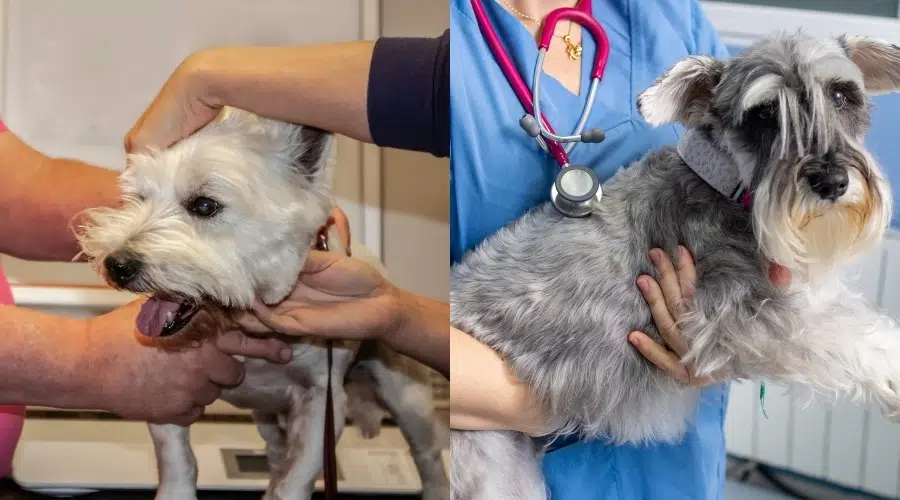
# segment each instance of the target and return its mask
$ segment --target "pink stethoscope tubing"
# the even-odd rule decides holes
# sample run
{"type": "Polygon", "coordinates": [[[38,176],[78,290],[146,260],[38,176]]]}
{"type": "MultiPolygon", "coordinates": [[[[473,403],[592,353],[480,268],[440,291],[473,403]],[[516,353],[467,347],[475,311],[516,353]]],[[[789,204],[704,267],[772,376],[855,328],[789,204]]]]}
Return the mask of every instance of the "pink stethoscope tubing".
{"type": "Polygon", "coordinates": [[[593,130],[581,134],[585,125],[596,94],[596,90],[605,70],[609,55],[609,42],[604,29],[593,17],[591,0],[579,0],[575,7],[555,9],[546,17],[541,27],[538,58],[533,79],[533,86],[531,92],[507,54],[490,22],[481,0],[470,0],[475,16],[483,35],[501,70],[528,114],[520,122],[529,134],[536,138],[541,147],[552,155],[561,168],[569,166],[568,154],[577,142],[600,142],[603,133],[593,130]],[[573,134],[569,136],[557,136],[546,118],[540,111],[540,79],[544,58],[552,40],[556,24],[563,20],[570,20],[580,25],[589,32],[594,39],[597,47],[591,74],[591,85],[582,115],[573,134]],[[561,146],[560,142],[568,143],[566,147],[561,146]],[[540,122],[534,119],[540,115],[540,122]]]}

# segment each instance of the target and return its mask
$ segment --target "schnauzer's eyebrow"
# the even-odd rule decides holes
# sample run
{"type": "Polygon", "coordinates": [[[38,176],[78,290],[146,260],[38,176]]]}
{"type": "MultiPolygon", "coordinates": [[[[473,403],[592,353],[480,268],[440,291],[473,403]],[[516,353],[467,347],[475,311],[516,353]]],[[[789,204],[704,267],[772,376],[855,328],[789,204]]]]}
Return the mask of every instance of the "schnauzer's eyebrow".
{"type": "Polygon", "coordinates": [[[862,87],[863,83],[862,73],[858,67],[846,58],[837,56],[828,56],[810,62],[810,69],[813,71],[815,79],[820,82],[846,81],[854,83],[862,87]]]}
{"type": "Polygon", "coordinates": [[[764,102],[776,100],[783,85],[783,78],[775,74],[767,74],[758,78],[751,83],[744,92],[741,102],[742,109],[746,111],[764,102]]]}

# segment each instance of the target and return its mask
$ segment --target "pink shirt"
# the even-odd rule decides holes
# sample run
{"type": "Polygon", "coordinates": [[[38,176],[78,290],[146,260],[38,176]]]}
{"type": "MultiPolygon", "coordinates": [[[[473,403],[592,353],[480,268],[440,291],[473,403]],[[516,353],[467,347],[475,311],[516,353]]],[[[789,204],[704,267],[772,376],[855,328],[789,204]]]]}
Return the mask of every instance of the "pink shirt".
{"type": "MultiPolygon", "coordinates": [[[[0,477],[10,474],[13,456],[23,428],[25,412],[25,406],[6,406],[0,405],[0,477]]],[[[0,267],[0,306],[14,304],[11,290],[0,267]]],[[[0,134],[8,129],[0,119],[0,134]]],[[[8,349],[12,346],[4,346],[8,349]]]]}

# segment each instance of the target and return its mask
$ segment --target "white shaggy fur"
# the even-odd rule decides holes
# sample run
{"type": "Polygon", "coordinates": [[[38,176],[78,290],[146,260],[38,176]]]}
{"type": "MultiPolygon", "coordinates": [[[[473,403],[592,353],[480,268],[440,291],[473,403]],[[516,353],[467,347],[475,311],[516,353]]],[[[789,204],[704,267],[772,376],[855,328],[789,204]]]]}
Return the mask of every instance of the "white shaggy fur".
{"type": "MultiPolygon", "coordinates": [[[[227,308],[248,309],[257,297],[269,304],[279,303],[290,292],[318,232],[332,208],[327,167],[331,133],[269,120],[235,109],[225,109],[217,120],[169,149],[131,156],[121,179],[123,206],[88,210],[79,234],[83,249],[107,280],[136,293],[188,299],[227,308]],[[130,277],[111,276],[109,257],[126,256],[137,271],[130,277]],[[198,216],[195,204],[200,197],[215,201],[218,208],[212,216],[198,216]]],[[[247,375],[241,386],[223,392],[223,399],[241,408],[249,408],[266,443],[272,475],[265,499],[309,499],[322,466],[327,368],[324,341],[313,338],[287,338],[294,346],[294,358],[286,367],[255,359],[244,360],[247,375]]],[[[447,430],[435,417],[425,368],[370,342],[335,342],[333,367],[335,414],[338,437],[343,429],[346,409],[367,436],[378,434],[384,414],[392,415],[409,443],[422,480],[424,499],[441,500],[449,497],[449,487],[439,454],[447,430]]],[[[160,482],[158,500],[196,499],[197,464],[189,445],[187,427],[150,425],[157,454],[160,482]]],[[[353,254],[384,270],[366,249],[356,248],[353,254]]],[[[343,251],[335,234],[331,236],[332,250],[343,251]]]]}

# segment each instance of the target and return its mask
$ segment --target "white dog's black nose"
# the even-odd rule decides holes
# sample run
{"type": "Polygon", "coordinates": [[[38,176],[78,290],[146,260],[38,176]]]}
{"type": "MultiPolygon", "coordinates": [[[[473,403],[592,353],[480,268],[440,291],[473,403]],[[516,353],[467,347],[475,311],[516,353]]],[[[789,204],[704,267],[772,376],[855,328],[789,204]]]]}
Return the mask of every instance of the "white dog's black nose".
{"type": "Polygon", "coordinates": [[[828,167],[811,173],[807,176],[807,180],[812,190],[818,195],[824,199],[832,201],[836,200],[846,193],[849,183],[849,177],[845,168],[839,167],[828,167]]]}
{"type": "Polygon", "coordinates": [[[140,270],[142,266],[141,261],[128,254],[112,254],[104,259],[104,267],[106,268],[108,277],[116,285],[123,287],[133,280],[140,270]]]}

